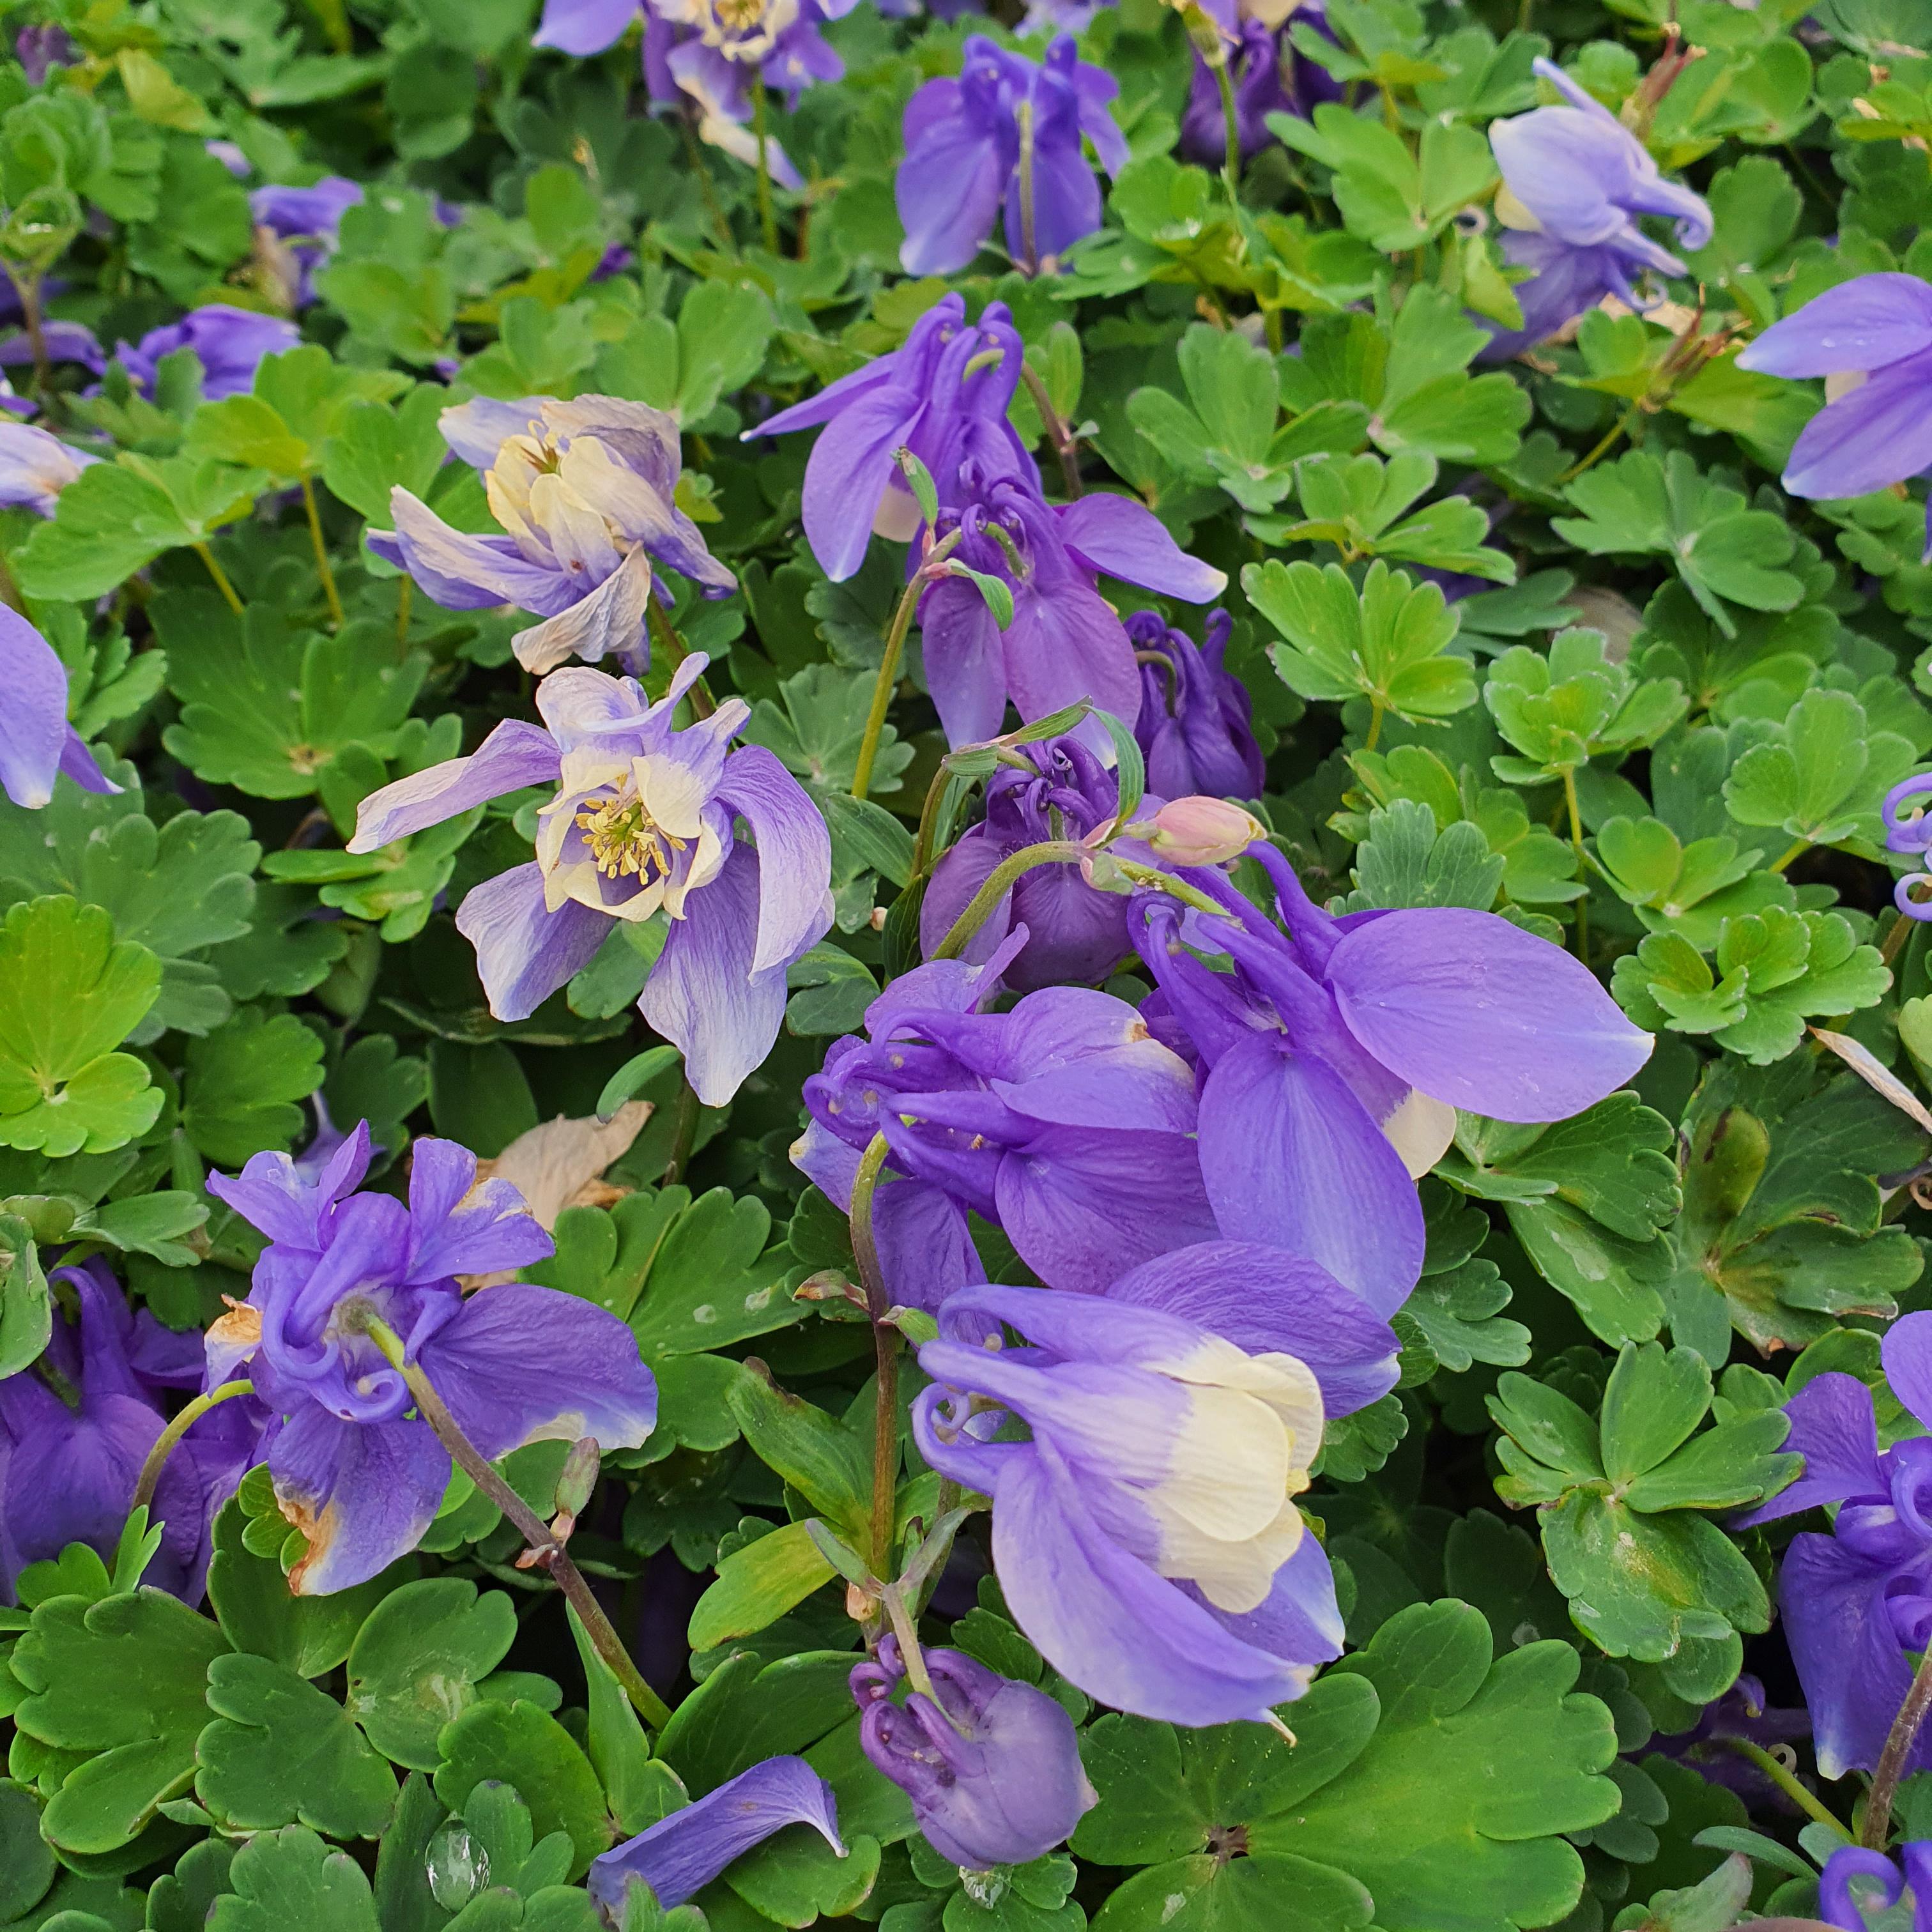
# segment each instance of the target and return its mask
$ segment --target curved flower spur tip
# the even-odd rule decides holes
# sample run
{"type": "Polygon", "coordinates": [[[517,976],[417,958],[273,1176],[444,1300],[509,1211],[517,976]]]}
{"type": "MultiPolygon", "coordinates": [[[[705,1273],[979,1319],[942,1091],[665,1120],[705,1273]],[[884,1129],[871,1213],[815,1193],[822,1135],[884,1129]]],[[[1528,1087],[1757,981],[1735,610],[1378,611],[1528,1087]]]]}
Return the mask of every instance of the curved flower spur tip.
{"type": "Polygon", "coordinates": [[[68,722],[68,681],[65,668],[52,648],[32,623],[10,608],[0,605],[0,678],[8,695],[0,706],[0,788],[16,806],[37,810],[50,802],[57,776],[64,772],[84,790],[117,794],[122,788],[100,771],[92,754],[68,722]]]}
{"type": "Polygon", "coordinates": [[[848,1681],[862,1712],[860,1743],[872,1766],[908,1794],[919,1828],[933,1850],[948,1862],[968,1870],[1028,1863],[1062,1845],[1098,1798],[1086,1777],[1071,1716],[1052,1696],[1033,1686],[1004,1678],[968,1655],[951,1648],[925,1649],[917,1666],[931,1690],[914,1688],[899,1703],[893,1695],[908,1674],[896,1636],[883,1638],[875,1660],[859,1664],[848,1681]]]}
{"type": "Polygon", "coordinates": [[[788,1826],[804,1823],[818,1832],[839,1857],[847,1854],[838,1832],[836,1799],[830,1786],[800,1757],[788,1756],[766,1760],[593,1861],[586,1882],[590,1894],[614,1923],[621,1920],[631,1887],[646,1886],[662,1910],[671,1910],[690,1899],[743,1853],[788,1826]]]}

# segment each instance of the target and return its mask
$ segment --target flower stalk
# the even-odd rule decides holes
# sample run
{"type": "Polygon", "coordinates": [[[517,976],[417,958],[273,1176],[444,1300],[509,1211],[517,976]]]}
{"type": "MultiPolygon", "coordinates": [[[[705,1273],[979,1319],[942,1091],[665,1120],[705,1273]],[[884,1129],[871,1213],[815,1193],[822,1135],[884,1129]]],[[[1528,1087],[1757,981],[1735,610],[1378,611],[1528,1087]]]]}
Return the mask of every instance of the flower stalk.
{"type": "Polygon", "coordinates": [[[168,1424],[155,1442],[139,1473],[130,1505],[130,1511],[152,1504],[168,1457],[194,1424],[215,1407],[228,1400],[254,1393],[252,1382],[244,1378],[230,1381],[190,1400],[168,1424]]]}

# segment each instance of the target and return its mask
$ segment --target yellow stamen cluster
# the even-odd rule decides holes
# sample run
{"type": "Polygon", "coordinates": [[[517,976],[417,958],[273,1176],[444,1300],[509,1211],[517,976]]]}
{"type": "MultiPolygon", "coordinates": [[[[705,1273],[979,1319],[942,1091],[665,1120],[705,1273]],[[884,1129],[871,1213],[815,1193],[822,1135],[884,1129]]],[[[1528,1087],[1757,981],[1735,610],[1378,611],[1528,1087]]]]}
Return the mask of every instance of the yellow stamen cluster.
{"type": "Polygon", "coordinates": [[[669,833],[652,820],[638,797],[627,790],[586,806],[575,814],[574,824],[583,831],[592,862],[599,873],[609,878],[632,876],[648,879],[670,874],[672,854],[685,850],[687,842],[669,833]]]}
{"type": "Polygon", "coordinates": [[[713,11],[720,24],[728,30],[736,32],[747,31],[759,24],[766,10],[765,0],[713,0],[713,11]]]}

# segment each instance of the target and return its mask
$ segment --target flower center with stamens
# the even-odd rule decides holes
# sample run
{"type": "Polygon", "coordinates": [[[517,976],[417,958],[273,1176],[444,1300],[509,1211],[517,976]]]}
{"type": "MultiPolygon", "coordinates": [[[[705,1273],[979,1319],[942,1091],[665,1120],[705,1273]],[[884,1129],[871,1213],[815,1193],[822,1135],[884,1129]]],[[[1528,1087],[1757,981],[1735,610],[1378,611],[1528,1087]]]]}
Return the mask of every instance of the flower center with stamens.
{"type": "Polygon", "coordinates": [[[732,32],[746,32],[759,25],[765,13],[765,0],[714,0],[713,10],[721,26],[732,32]]]}
{"type": "Polygon", "coordinates": [[[581,830],[594,866],[606,878],[668,876],[671,868],[671,854],[684,850],[688,842],[668,832],[651,818],[640,798],[628,790],[585,806],[575,814],[574,824],[581,830]]]}

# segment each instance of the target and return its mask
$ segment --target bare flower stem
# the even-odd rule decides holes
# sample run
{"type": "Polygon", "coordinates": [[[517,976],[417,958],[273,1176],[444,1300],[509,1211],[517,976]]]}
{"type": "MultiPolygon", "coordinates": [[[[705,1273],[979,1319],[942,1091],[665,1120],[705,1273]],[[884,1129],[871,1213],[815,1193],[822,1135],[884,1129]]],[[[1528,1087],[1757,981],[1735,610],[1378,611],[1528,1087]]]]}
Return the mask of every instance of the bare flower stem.
{"type": "Polygon", "coordinates": [[[233,584],[217,560],[206,540],[195,542],[191,547],[200,558],[217,587],[234,614],[239,616],[244,614],[244,606],[233,584]]]}
{"type": "MultiPolygon", "coordinates": [[[[646,620],[651,637],[674,668],[689,655],[688,650],[671,622],[654,587],[647,598],[646,620]]],[[[695,716],[701,718],[712,716],[716,708],[716,702],[704,677],[698,678],[686,693],[695,716]]]]}
{"type": "Polygon", "coordinates": [[[1055,452],[1070,500],[1078,500],[1083,493],[1079,470],[1078,440],[1055,408],[1042,377],[1022,357],[1021,367],[1022,379],[1041,418],[1048,440],[1055,452]]]}
{"type": "Polygon", "coordinates": [[[1739,1737],[1720,1735],[1709,1740],[1710,1745],[1725,1749],[1748,1760],[1790,1798],[1815,1821],[1828,1826],[1836,1832],[1845,1833],[1843,1822],[1822,1804],[1820,1799],[1771,1753],[1751,1741],[1739,1737]]]}
{"type": "Polygon", "coordinates": [[[1894,1802],[1928,1707],[1932,1707],[1932,1648],[1923,1657],[1887,1737],[1874,1774],[1859,1840],[1867,1848],[1883,1850],[1888,1838],[1894,1802]]]}
{"type": "Polygon", "coordinates": [[[1224,177],[1230,205],[1238,212],[1241,162],[1238,111],[1229,64],[1226,57],[1214,68],[1223,112],[1226,134],[1224,177]]]}
{"type": "Polygon", "coordinates": [[[701,1104],[687,1076],[682,1080],[678,1100],[671,1151],[660,1185],[668,1186],[681,1180],[692,1158],[699,1123],[701,1104]]]}
{"type": "Polygon", "coordinates": [[[856,759],[850,796],[862,801],[867,796],[905,641],[920,598],[929,580],[928,568],[948,556],[960,540],[956,532],[934,544],[905,586],[889,628],[856,759]]]}
{"type": "Polygon", "coordinates": [[[890,1305],[877,1250],[873,1220],[874,1196],[890,1149],[882,1131],[875,1134],[862,1156],[852,1190],[849,1223],[855,1259],[872,1326],[876,1365],[874,1458],[870,1562],[874,1574],[882,1577],[892,1574],[899,1447],[897,1395],[901,1336],[884,1318],[890,1305]]]}
{"type": "Polygon", "coordinates": [[[333,628],[339,632],[344,621],[344,612],[328,558],[316,500],[310,478],[304,473],[299,482],[320,580],[331,616],[333,628]]]}
{"type": "Polygon", "coordinates": [[[672,1715],[669,1708],[644,1678],[583,1575],[544,1522],[534,1513],[469,1439],[418,1364],[408,1360],[402,1340],[388,1325],[366,1310],[361,1316],[362,1326],[403,1377],[418,1413],[476,1486],[519,1531],[540,1567],[557,1582],[599,1654],[610,1669],[641,1718],[660,1730],[672,1715]]]}
{"type": "Polygon", "coordinates": [[[1022,848],[998,865],[930,956],[933,959],[956,958],[1018,878],[1027,872],[1043,864],[1076,862],[1087,854],[1081,844],[1069,841],[1048,841],[1022,848]]]}
{"type": "Polygon", "coordinates": [[[1579,801],[1574,769],[1565,769],[1563,776],[1565,803],[1573,848],[1576,860],[1579,878],[1585,889],[1583,896],[1576,902],[1578,957],[1587,963],[1588,951],[1588,885],[1587,855],[1584,848],[1579,801]]]}
{"type": "Polygon", "coordinates": [[[169,1456],[193,1425],[212,1409],[230,1399],[254,1393],[252,1383],[245,1378],[224,1382],[215,1389],[193,1399],[169,1422],[156,1441],[140,1469],[130,1507],[131,1510],[151,1505],[169,1456]]]}

